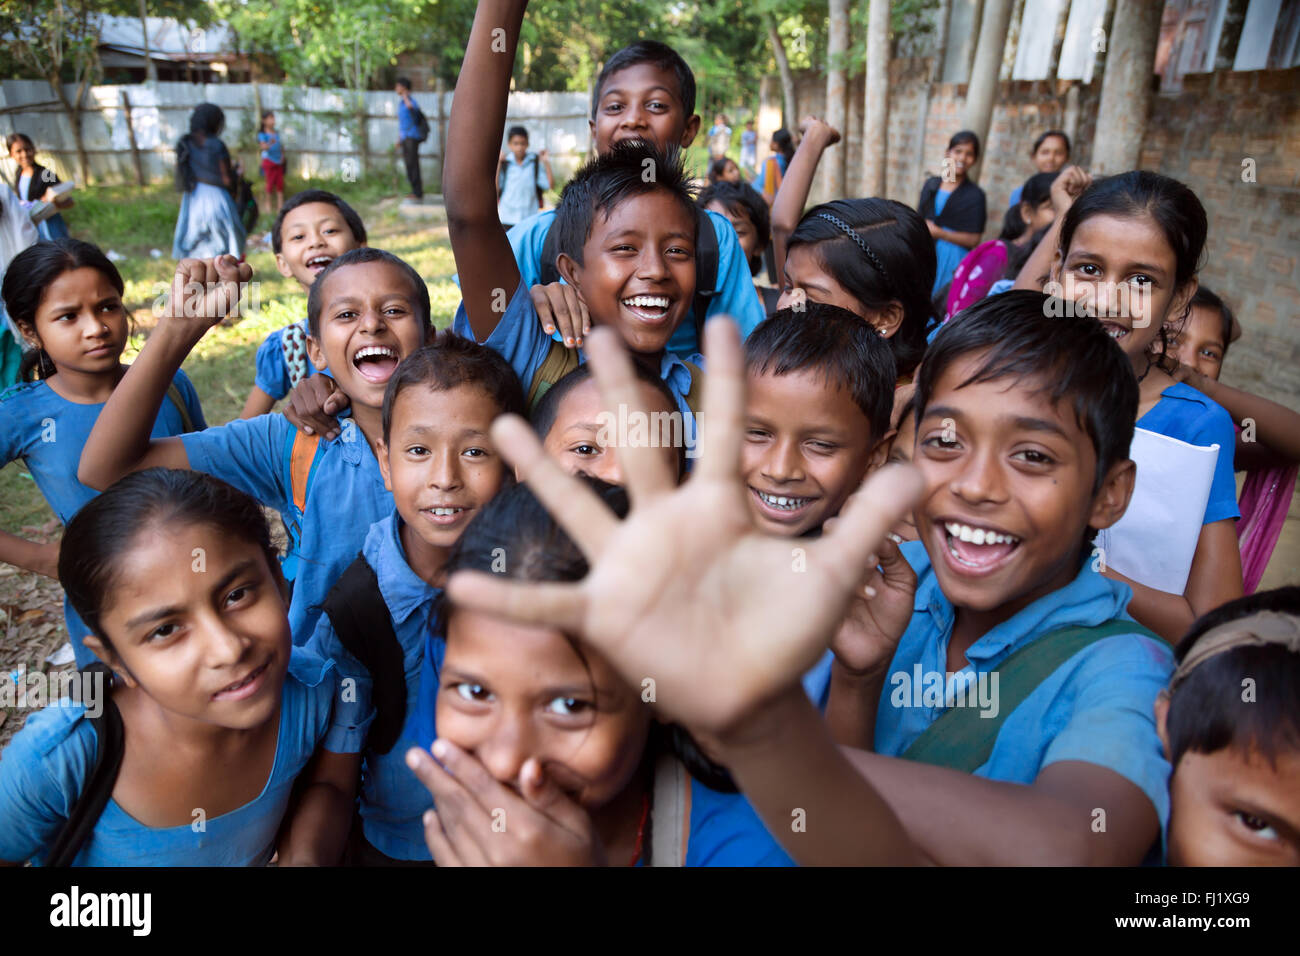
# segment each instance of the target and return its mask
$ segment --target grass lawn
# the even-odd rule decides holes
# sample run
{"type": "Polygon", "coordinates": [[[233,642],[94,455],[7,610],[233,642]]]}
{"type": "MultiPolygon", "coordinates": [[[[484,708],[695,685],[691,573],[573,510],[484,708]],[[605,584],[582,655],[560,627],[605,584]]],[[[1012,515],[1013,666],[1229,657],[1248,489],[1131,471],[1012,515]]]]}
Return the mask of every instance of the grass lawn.
{"type": "MultiPolygon", "coordinates": [[[[133,318],[132,333],[123,361],[133,360],[155,322],[152,307],[160,292],[169,286],[174,264],[169,252],[180,198],[169,184],[146,187],[98,187],[77,194],[77,205],[64,216],[73,235],[125,257],[116,263],[126,284],[125,300],[133,318]]],[[[256,284],[248,298],[257,306],[236,323],[211,330],[183,366],[200,395],[208,423],[217,425],[237,417],[253,384],[255,351],[267,334],[305,316],[306,296],[295,280],[281,278],[268,245],[258,245],[247,253],[256,284]]],[[[390,250],[410,263],[428,283],[435,325],[449,325],[461,297],[452,279],[455,269],[443,215],[414,221],[400,216],[398,199],[407,189],[395,173],[359,183],[288,182],[286,194],[316,185],[340,194],[355,207],[366,224],[370,245],[390,250]]],[[[66,639],[58,582],[0,563],[0,663],[7,672],[25,664],[31,670],[66,639]]],[[[44,541],[61,533],[57,522],[22,462],[12,462],[0,469],[0,529],[44,541]]],[[[19,728],[26,713],[8,714],[0,708],[0,747],[19,728]]],[[[271,218],[264,213],[254,234],[266,234],[271,218]]]]}

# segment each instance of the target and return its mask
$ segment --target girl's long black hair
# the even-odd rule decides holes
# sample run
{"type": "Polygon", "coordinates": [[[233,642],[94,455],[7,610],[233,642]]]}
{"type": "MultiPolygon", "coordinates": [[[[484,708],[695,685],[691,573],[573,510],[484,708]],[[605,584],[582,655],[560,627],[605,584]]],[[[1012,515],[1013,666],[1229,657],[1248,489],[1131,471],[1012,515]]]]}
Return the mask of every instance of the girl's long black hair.
{"type": "Polygon", "coordinates": [[[181,137],[176,146],[176,184],[179,191],[189,193],[195,188],[196,181],[190,161],[191,149],[194,143],[202,144],[209,137],[217,137],[224,127],[225,121],[224,112],[217,105],[205,102],[198,105],[191,114],[188,133],[181,137]]]}

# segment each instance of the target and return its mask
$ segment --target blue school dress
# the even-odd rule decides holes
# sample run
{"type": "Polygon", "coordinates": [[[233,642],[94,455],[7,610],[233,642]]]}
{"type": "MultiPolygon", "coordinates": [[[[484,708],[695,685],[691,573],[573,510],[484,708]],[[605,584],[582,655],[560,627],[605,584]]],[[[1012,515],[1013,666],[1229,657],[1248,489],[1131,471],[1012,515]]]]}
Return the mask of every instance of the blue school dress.
{"type": "MultiPolygon", "coordinates": [[[[142,825],[110,799],[91,834],[74,861],[74,866],[264,866],[274,853],[276,835],[290,800],[293,784],[313,756],[329,725],[337,686],[334,666],[294,649],[283,689],[276,754],[267,783],[258,797],[238,809],[205,820],[203,832],[195,832],[192,824],[161,828],[142,825]]],[[[0,861],[41,863],[84,787],[98,752],[98,741],[83,704],[50,706],[31,715],[0,759],[0,861]]]]}
{"type": "Polygon", "coordinates": [[[210,259],[225,253],[243,259],[246,233],[233,198],[222,180],[220,170],[223,160],[233,177],[233,168],[227,148],[218,137],[206,137],[202,142],[189,135],[187,161],[194,180],[194,188],[183,193],[174,235],[172,255],[174,259],[191,258],[210,259]]]}
{"type": "MultiPolygon", "coordinates": [[[[82,449],[105,404],[78,404],[59,395],[45,381],[18,383],[0,394],[0,466],[22,458],[48,504],[64,525],[98,492],[76,480],[82,449]]],[[[65,620],[78,668],[98,660],[82,641],[88,630],[64,597],[65,620]]],[[[180,435],[185,431],[182,415],[172,400],[164,400],[154,423],[151,438],[158,439],[180,435]]],[[[172,379],[194,429],[207,427],[196,391],[182,370],[172,379]]]]}
{"type": "MultiPolygon", "coordinates": [[[[729,315],[738,323],[743,341],[767,316],[763,304],[756,291],[750,270],[731,223],[721,214],[707,210],[706,214],[713,222],[718,244],[718,271],[716,281],[720,292],[708,300],[706,319],[719,315],[729,315]]],[[[514,253],[525,291],[540,282],[540,262],[545,241],[556,215],[555,210],[546,210],[514,226],[507,235],[514,253]]],[[[693,309],[683,320],[668,343],[668,351],[688,360],[701,350],[693,309]]],[[[558,331],[554,335],[555,341],[563,341],[558,331]]]]}
{"type": "MultiPolygon", "coordinates": [[[[544,363],[552,341],[542,328],[526,282],[521,279],[502,317],[488,339],[482,343],[504,357],[517,374],[527,395],[534,377],[544,363]]],[[[661,361],[661,376],[675,400],[683,420],[683,434],[692,442],[695,435],[695,418],[686,401],[691,385],[691,372],[683,360],[671,350],[666,350],[661,361]]],[[[463,302],[457,310],[452,327],[457,334],[475,341],[463,302]]],[[[698,366],[703,367],[704,357],[696,354],[691,360],[698,366]]],[[[585,362],[585,353],[579,351],[580,361],[585,362]]]]}
{"type": "Polygon", "coordinates": [[[308,333],[306,318],[294,325],[274,331],[267,336],[256,352],[255,365],[255,386],[277,401],[283,399],[302,380],[320,371],[312,363],[304,349],[300,355],[296,349],[291,349],[293,359],[285,354],[284,335],[291,329],[298,329],[304,337],[308,333]]]}
{"type": "Polygon", "coordinates": [[[297,429],[282,415],[275,413],[229,423],[182,437],[190,468],[218,477],[280,513],[285,522],[301,528],[299,547],[285,559],[293,562],[293,588],[288,618],[296,644],[307,642],[323,612],[319,606],[332,586],[363,546],[370,525],[390,515],[394,506],[392,495],[384,485],[378,463],[365,436],[347,414],[340,416],[341,432],[334,440],[320,440],[307,488],[305,507],[300,515],[293,501],[291,454],[297,429]]]}
{"type": "MultiPolygon", "coordinates": [[[[322,747],[334,753],[363,753],[363,767],[359,808],[365,839],[376,849],[394,859],[431,861],[425,838],[421,816],[433,804],[428,790],[405,764],[405,752],[417,742],[414,717],[420,691],[421,672],[434,602],[441,592],[416,575],[407,562],[399,535],[401,517],[395,512],[370,527],[361,552],[378,578],[380,593],[388,609],[396,637],[402,647],[406,685],[406,724],[398,740],[386,755],[362,748],[375,714],[372,697],[373,679],[369,671],[342,645],[327,616],[322,615],[306,647],[311,654],[334,663],[342,680],[352,679],[354,692],[336,707],[333,721],[322,747]]],[[[432,677],[436,694],[436,675],[432,677]]]]}
{"type": "MultiPolygon", "coordinates": [[[[1136,631],[1100,639],[1068,659],[1005,718],[988,761],[974,771],[978,777],[1030,785],[1047,765],[1062,761],[1080,761],[1111,769],[1146,793],[1164,826],[1169,810],[1167,783],[1170,769],[1156,730],[1152,706],[1174,669],[1170,646],[1136,631]]],[[[947,709],[919,692],[918,681],[930,674],[947,674],[947,654],[956,612],[944,594],[922,542],[904,542],[900,550],[918,576],[913,615],[892,660],[878,708],[874,740],[875,753],[899,757],[947,709]]],[[[1010,655],[1048,632],[1065,627],[1098,625],[1117,618],[1131,619],[1126,610],[1133,593],[1127,585],[1101,576],[1085,561],[1072,583],[1037,600],[986,633],[968,649],[962,674],[972,674],[992,691],[992,676],[1010,655]]],[[[824,708],[827,698],[828,680],[817,686],[804,686],[824,708]]]]}
{"type": "Polygon", "coordinates": [[[1156,405],[1138,419],[1136,426],[1198,446],[1220,445],[1203,524],[1240,516],[1237,504],[1234,471],[1236,432],[1230,415],[1222,406],[1187,384],[1178,382],[1165,389],[1156,405]]]}

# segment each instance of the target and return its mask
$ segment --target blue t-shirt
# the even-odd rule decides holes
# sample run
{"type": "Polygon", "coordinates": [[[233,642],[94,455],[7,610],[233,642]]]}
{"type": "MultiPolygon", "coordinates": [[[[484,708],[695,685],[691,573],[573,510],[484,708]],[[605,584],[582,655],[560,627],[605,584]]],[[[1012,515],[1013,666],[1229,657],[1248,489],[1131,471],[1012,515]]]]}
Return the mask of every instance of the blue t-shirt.
{"type": "MultiPolygon", "coordinates": [[[[1005,718],[988,761],[974,772],[988,779],[1030,785],[1047,765],[1063,761],[1081,761],[1110,769],[1134,784],[1149,798],[1163,827],[1168,818],[1168,765],[1156,729],[1152,706],[1174,669],[1170,646],[1135,631],[1098,640],[1066,661],[1005,718]]],[[[922,542],[905,542],[900,549],[918,576],[913,615],[893,657],[877,711],[873,749],[880,754],[899,757],[946,709],[941,702],[933,707],[917,684],[917,675],[947,674],[947,653],[956,610],[944,595],[922,542]]],[[[1116,618],[1129,619],[1130,587],[1099,575],[1085,562],[1072,583],[1035,601],[978,639],[966,652],[967,665],[961,672],[984,680],[989,699],[997,701],[992,678],[1003,661],[1036,638],[1062,627],[1100,625],[1116,618]]],[[[806,687],[824,707],[829,685],[806,687]]]]}
{"type": "Polygon", "coordinates": [[[689,828],[684,865],[688,867],[788,867],[796,864],[767,830],[756,812],[742,794],[718,793],[692,778],[689,782],[689,828]]]}
{"type": "Polygon", "coordinates": [[[322,747],[334,753],[363,753],[362,783],[359,809],[366,841],[387,856],[405,860],[431,860],[423,832],[422,814],[433,804],[428,790],[405,764],[404,754],[416,741],[413,720],[420,689],[421,669],[430,628],[432,606],[440,591],[418,577],[408,564],[399,538],[400,516],[395,512],[371,526],[361,551],[378,578],[380,593],[389,611],[395,635],[402,646],[406,687],[406,725],[396,744],[384,755],[362,748],[374,716],[372,674],[342,645],[327,616],[322,615],[306,648],[316,656],[334,662],[341,680],[353,679],[352,693],[342,695],[322,747]]]}
{"type": "MultiPolygon", "coordinates": [[[[542,328],[530,295],[528,283],[521,279],[501,319],[487,340],[482,343],[504,357],[520,378],[525,396],[529,393],[533,379],[546,359],[552,341],[542,328]]],[[[683,436],[688,448],[692,448],[696,436],[694,416],[685,400],[692,383],[690,370],[678,355],[666,350],[661,360],[661,376],[675,399],[682,416],[683,436]]],[[[453,323],[453,331],[466,338],[475,339],[463,303],[458,307],[453,323]]],[[[704,357],[697,355],[692,357],[697,367],[702,365],[704,357]]],[[[585,362],[585,354],[579,350],[580,361],[585,362]]]]}
{"type": "Polygon", "coordinates": [[[257,134],[258,143],[262,147],[259,158],[276,164],[282,164],[284,160],[281,140],[278,132],[270,132],[262,131],[257,134]]]}
{"type": "Polygon", "coordinates": [[[536,152],[528,151],[522,163],[516,160],[513,152],[507,152],[504,172],[498,175],[503,180],[497,213],[501,222],[508,225],[522,222],[537,213],[539,209],[537,194],[538,189],[545,191],[549,186],[545,168],[536,152]]]}
{"type": "MultiPolygon", "coordinates": [[[[77,480],[77,472],[84,445],[105,404],[78,404],[61,396],[44,381],[16,384],[0,394],[0,467],[21,457],[49,506],[64,525],[98,492],[77,480]]],[[[88,631],[65,598],[65,618],[77,665],[83,667],[98,659],[82,642],[88,631]]],[[[172,400],[164,399],[150,435],[156,439],[180,435],[184,430],[182,415],[172,400]]],[[[184,371],[178,371],[173,382],[195,429],[205,428],[206,424],[196,391],[184,371]]]]}
{"type": "MultiPolygon", "coordinates": [[[[399,96],[398,107],[399,129],[399,139],[418,139],[418,133],[414,110],[407,106],[406,101],[399,96]]],[[[415,103],[414,95],[411,95],[411,101],[415,103]]]]}
{"type": "MultiPolygon", "coordinates": [[[[370,525],[388,515],[394,508],[392,494],[385,488],[379,466],[366,438],[350,417],[343,417],[341,435],[330,441],[322,440],[308,485],[288,620],[297,645],[307,642],[322,612],[319,607],[329,590],[361,549],[370,525]]],[[[182,437],[191,468],[214,475],[278,511],[289,524],[295,521],[289,451],[297,429],[281,414],[267,414],[182,437]]]]}
{"type": "MultiPolygon", "coordinates": [[[[957,267],[970,250],[944,239],[936,239],[935,243],[937,266],[936,279],[932,289],[932,296],[937,294],[942,288],[950,282],[957,267]]],[[[940,215],[952,194],[939,189],[935,194],[934,200],[935,218],[940,215]]]]}
{"type": "MultiPolygon", "coordinates": [[[[302,357],[304,374],[296,378],[285,357],[283,338],[288,327],[271,332],[257,350],[255,362],[255,386],[277,401],[282,400],[301,379],[320,372],[305,353],[302,357]]],[[[306,318],[297,324],[307,334],[306,318]]]]}
{"type": "MultiPolygon", "coordinates": [[[[755,288],[750,270],[731,223],[723,215],[709,211],[708,215],[713,222],[718,244],[717,294],[708,300],[706,319],[723,314],[731,316],[739,325],[743,340],[767,317],[762,302],[755,288]]],[[[543,246],[556,214],[554,210],[547,210],[519,223],[509,230],[508,235],[525,288],[530,288],[540,282],[540,265],[543,246]]],[[[688,360],[700,350],[693,308],[674,333],[668,344],[669,351],[688,360]]],[[[557,341],[563,341],[558,331],[553,335],[557,341]]]]}
{"type": "Polygon", "coordinates": [[[1199,391],[1180,381],[1164,390],[1158,403],[1136,422],[1138,427],[1202,447],[1218,444],[1219,449],[1203,524],[1241,516],[1237,506],[1234,467],[1236,434],[1231,417],[1225,409],[1199,391]]]}
{"type": "MultiPolygon", "coordinates": [[[[264,866],[274,853],[276,835],[288,806],[295,778],[304,770],[327,731],[337,687],[334,666],[294,649],[283,688],[276,753],[267,783],[258,797],[238,809],[206,820],[200,833],[191,824],[162,828],[141,825],[111,799],[73,863],[77,866],[264,866]]],[[[0,759],[0,861],[41,863],[82,792],[99,750],[97,737],[83,704],[52,705],[31,715],[0,759]]]]}

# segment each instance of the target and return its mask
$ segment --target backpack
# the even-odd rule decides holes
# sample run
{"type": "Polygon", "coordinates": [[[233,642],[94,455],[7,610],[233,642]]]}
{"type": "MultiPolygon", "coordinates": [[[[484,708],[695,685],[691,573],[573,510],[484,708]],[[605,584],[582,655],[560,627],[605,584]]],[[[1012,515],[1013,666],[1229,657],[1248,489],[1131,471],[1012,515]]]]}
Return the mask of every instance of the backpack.
{"type": "Polygon", "coordinates": [[[193,433],[196,429],[178,387],[174,381],[167,387],[166,397],[173,405],[180,416],[184,433],[193,433]]]}
{"type": "Polygon", "coordinates": [[[105,674],[106,694],[103,708],[98,717],[88,717],[95,732],[98,743],[95,761],[80,794],[63,826],[55,838],[44,865],[52,867],[69,867],[91,834],[110,798],[120,771],[125,749],[124,729],[119,710],[111,695],[113,677],[111,669],[98,660],[84,669],[83,673],[101,672],[105,674]]]}
{"type": "Polygon", "coordinates": [[[1131,620],[1115,619],[1096,626],[1065,627],[1050,632],[1013,653],[997,669],[999,674],[998,715],[985,718],[976,707],[951,707],[929,726],[901,756],[905,759],[972,773],[989,760],[999,731],[1011,713],[1058,668],[1077,653],[1104,638],[1121,634],[1141,634],[1160,640],[1153,632],[1131,620]]]}
{"type": "MultiPolygon", "coordinates": [[[[693,304],[693,312],[699,343],[703,343],[703,328],[709,299],[719,294],[717,286],[718,278],[719,254],[716,231],[707,213],[696,206],[697,228],[696,259],[696,286],[693,304]]],[[[544,240],[539,265],[539,283],[546,285],[559,281],[560,277],[556,263],[560,251],[558,247],[558,236],[554,228],[549,228],[544,240]]]]}
{"type": "Polygon", "coordinates": [[[282,515],[288,539],[288,548],[281,563],[282,571],[287,581],[294,582],[301,555],[300,551],[302,530],[308,489],[313,474],[324,449],[319,435],[308,435],[296,429],[286,437],[282,459],[283,473],[289,474],[291,491],[288,514],[282,515]]]}
{"type": "Polygon", "coordinates": [[[284,328],[281,332],[281,349],[291,386],[297,386],[307,375],[308,360],[307,351],[307,334],[298,322],[284,328]]]}
{"type": "MultiPolygon", "coordinates": [[[[566,375],[579,367],[581,363],[578,351],[551,340],[549,344],[547,354],[530,383],[526,404],[530,415],[547,391],[566,375]]],[[[691,376],[691,385],[684,399],[692,413],[698,415],[700,410],[701,386],[704,374],[698,366],[689,362],[684,362],[691,376]]]]}
{"type": "Polygon", "coordinates": [[[415,138],[417,142],[422,143],[428,139],[430,134],[430,126],[427,119],[412,96],[410,109],[413,115],[412,117],[416,127],[416,134],[415,138]]]}
{"type": "Polygon", "coordinates": [[[331,589],[322,603],[322,607],[341,643],[369,672],[373,680],[372,702],[377,713],[367,735],[367,747],[380,754],[387,754],[397,742],[405,722],[407,690],[404,663],[404,652],[393,628],[391,615],[380,591],[376,573],[360,552],[331,589]]]}

